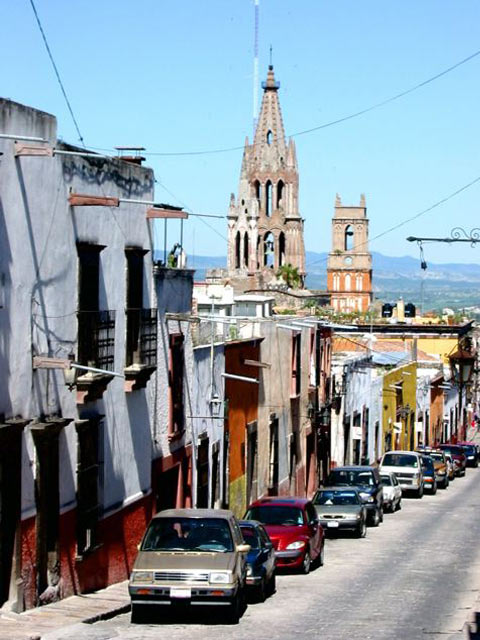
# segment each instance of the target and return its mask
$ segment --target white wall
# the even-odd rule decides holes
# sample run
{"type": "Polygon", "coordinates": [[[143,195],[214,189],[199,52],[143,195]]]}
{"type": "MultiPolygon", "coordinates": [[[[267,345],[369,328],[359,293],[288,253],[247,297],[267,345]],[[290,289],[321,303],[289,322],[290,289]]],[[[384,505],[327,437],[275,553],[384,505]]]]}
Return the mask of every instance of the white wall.
{"type": "MultiPolygon", "coordinates": [[[[224,494],[223,479],[224,443],[224,419],[214,419],[224,417],[224,394],[225,388],[224,379],[220,374],[225,371],[225,357],[223,344],[216,344],[213,350],[213,369],[211,365],[211,350],[210,345],[201,346],[194,348],[194,365],[192,415],[191,423],[192,439],[194,449],[193,456],[192,491],[193,503],[195,507],[196,489],[196,452],[199,436],[206,434],[209,439],[209,459],[210,473],[212,469],[212,449],[217,445],[219,454],[218,456],[220,485],[219,499],[224,494]],[[218,397],[218,403],[212,404],[210,400],[212,396],[218,397]]],[[[211,498],[211,476],[209,482],[209,502],[211,498]]]]}
{"type": "MultiPolygon", "coordinates": [[[[153,307],[152,276],[152,246],[145,206],[122,204],[119,208],[99,207],[70,207],[68,201],[69,192],[152,200],[154,186],[153,171],[117,160],[94,160],[77,156],[33,157],[14,157],[14,142],[0,139],[0,185],[0,277],[6,281],[4,308],[0,310],[0,414],[38,420],[44,415],[58,414],[71,419],[96,414],[104,414],[103,429],[103,502],[107,509],[150,489],[150,460],[151,387],[155,384],[154,376],[145,389],[126,394],[122,378],[116,378],[110,383],[102,399],[85,405],[76,406],[76,394],[65,386],[62,370],[32,370],[32,356],[38,354],[66,358],[71,353],[76,354],[78,264],[76,242],[81,241],[106,245],[100,256],[100,309],[116,310],[115,349],[114,370],[122,372],[125,363],[126,245],[145,248],[144,307],[153,307]]],[[[0,101],[0,130],[11,134],[46,137],[52,145],[56,143],[56,121],[54,117],[14,103],[0,101]]],[[[60,497],[62,508],[75,505],[76,462],[76,434],[73,421],[60,436],[60,497]]],[[[22,507],[24,516],[35,511],[33,478],[35,471],[35,454],[29,427],[24,432],[22,507]]]]}

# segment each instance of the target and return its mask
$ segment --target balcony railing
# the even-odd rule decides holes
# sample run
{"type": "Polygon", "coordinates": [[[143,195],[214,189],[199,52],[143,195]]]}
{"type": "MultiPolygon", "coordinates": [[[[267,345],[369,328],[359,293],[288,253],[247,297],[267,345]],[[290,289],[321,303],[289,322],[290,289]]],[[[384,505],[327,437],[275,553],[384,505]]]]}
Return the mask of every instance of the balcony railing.
{"type": "Polygon", "coordinates": [[[113,370],[114,364],[115,318],[115,311],[109,310],[102,310],[100,311],[79,311],[77,315],[78,323],[78,360],[80,364],[96,367],[102,369],[113,370]]]}
{"type": "Polygon", "coordinates": [[[126,366],[137,365],[143,365],[151,367],[156,366],[157,360],[157,309],[126,309],[127,328],[126,347],[126,366]]]}

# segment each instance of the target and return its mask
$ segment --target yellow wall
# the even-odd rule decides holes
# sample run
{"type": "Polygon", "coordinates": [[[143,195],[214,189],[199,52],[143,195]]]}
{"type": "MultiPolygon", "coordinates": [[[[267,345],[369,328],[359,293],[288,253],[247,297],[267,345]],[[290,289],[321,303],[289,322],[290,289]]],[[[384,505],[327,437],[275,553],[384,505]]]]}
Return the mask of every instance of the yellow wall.
{"type": "MultiPolygon", "coordinates": [[[[417,349],[431,355],[439,355],[444,363],[448,364],[448,355],[454,352],[458,347],[458,337],[454,335],[450,336],[443,336],[434,335],[427,337],[422,337],[416,338],[417,342],[417,349]]],[[[377,341],[397,342],[403,346],[407,352],[411,353],[414,338],[401,336],[384,336],[376,334],[377,341]]]]}
{"type": "Polygon", "coordinates": [[[416,390],[416,376],[417,368],[416,361],[397,368],[385,374],[383,382],[383,450],[388,449],[388,434],[390,434],[391,449],[402,449],[407,450],[414,449],[417,445],[417,436],[415,432],[416,390]],[[395,422],[401,422],[401,429],[400,434],[393,429],[395,422]],[[397,393],[396,389],[389,386],[393,385],[402,383],[402,389],[397,393]],[[406,415],[402,410],[399,414],[399,409],[406,409],[408,404],[409,411],[406,415]]]}

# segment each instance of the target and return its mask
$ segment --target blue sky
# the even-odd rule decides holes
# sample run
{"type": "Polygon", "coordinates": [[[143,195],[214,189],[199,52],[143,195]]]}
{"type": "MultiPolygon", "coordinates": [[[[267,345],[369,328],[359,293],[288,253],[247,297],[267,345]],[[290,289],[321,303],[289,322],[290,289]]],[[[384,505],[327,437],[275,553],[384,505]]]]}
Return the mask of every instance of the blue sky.
{"type": "MultiPolygon", "coordinates": [[[[180,153],[242,146],[246,135],[252,135],[254,0],[34,0],[87,147],[110,149],[117,145],[141,145],[156,153],[180,153]]],[[[280,97],[286,133],[291,134],[348,115],[383,100],[429,78],[479,50],[480,2],[471,0],[260,0],[260,81],[266,74],[271,43],[276,77],[281,83],[280,97]]],[[[479,149],[480,55],[440,79],[399,100],[350,121],[296,138],[300,175],[300,209],[305,221],[305,242],[307,250],[328,251],[335,193],[339,192],[345,204],[358,204],[361,192],[366,194],[371,237],[428,207],[480,176],[479,149]]],[[[37,26],[29,0],[0,0],[2,19],[0,23],[1,95],[57,115],[59,137],[76,144],[78,137],[58,85],[37,26]]],[[[242,151],[200,155],[148,155],[148,164],[156,170],[158,200],[187,206],[194,212],[226,214],[231,191],[237,192],[242,151]]],[[[447,236],[456,224],[471,230],[479,221],[480,182],[435,210],[371,243],[371,249],[390,255],[418,255],[418,249],[404,240],[407,235],[447,236]]],[[[226,255],[226,221],[189,219],[185,226],[186,251],[200,255],[226,255]]],[[[466,245],[428,245],[425,250],[427,260],[441,262],[479,262],[479,250],[466,245]]],[[[169,225],[169,245],[178,235],[178,222],[169,225]]]]}

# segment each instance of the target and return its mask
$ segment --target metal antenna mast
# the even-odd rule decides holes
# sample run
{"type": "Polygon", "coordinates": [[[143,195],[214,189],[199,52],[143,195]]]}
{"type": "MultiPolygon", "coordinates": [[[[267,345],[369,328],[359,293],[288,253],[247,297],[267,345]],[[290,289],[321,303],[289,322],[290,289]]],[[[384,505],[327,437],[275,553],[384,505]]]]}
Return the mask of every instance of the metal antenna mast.
{"type": "Polygon", "coordinates": [[[253,138],[255,135],[258,110],[258,97],[259,75],[258,52],[258,42],[259,20],[259,0],[254,0],[255,21],[254,42],[254,57],[253,80],[253,138]]]}

